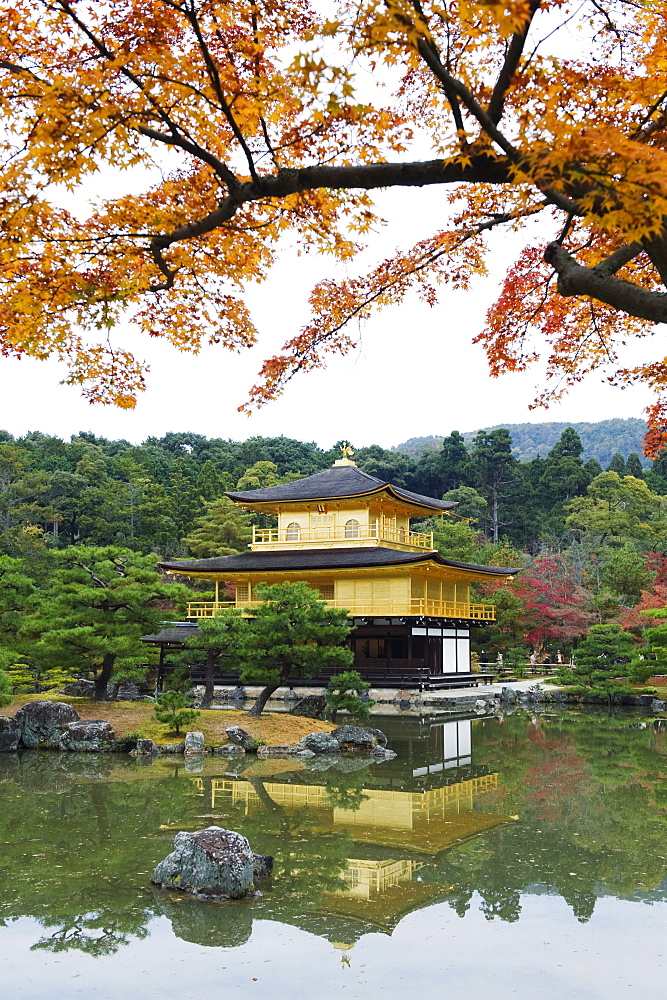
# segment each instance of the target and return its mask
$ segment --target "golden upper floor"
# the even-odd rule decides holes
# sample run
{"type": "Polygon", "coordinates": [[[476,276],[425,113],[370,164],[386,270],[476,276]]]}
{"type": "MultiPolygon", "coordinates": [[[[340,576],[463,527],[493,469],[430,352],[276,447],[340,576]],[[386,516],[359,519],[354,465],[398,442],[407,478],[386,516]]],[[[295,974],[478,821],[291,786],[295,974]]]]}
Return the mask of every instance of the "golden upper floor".
{"type": "Polygon", "coordinates": [[[278,522],[277,527],[269,529],[253,529],[252,551],[341,547],[349,548],[383,546],[406,551],[433,550],[433,533],[413,532],[410,526],[411,518],[442,515],[455,506],[453,502],[422,496],[392,485],[363,472],[349,458],[343,458],[328,470],[293,482],[259,490],[228,493],[229,498],[245,508],[275,516],[278,522]]]}

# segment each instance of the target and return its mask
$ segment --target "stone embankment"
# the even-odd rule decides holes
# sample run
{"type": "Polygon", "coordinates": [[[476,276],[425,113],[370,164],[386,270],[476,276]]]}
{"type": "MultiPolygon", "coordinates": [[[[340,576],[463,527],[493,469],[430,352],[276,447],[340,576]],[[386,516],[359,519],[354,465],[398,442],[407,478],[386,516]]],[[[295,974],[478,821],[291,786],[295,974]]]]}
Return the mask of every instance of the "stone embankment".
{"type": "Polygon", "coordinates": [[[77,752],[107,752],[125,749],[124,741],[118,741],[113,727],[105,720],[81,720],[75,709],[70,704],[45,700],[26,703],[13,718],[0,715],[0,752],[11,752],[20,749],[50,749],[77,752]]]}
{"type": "Polygon", "coordinates": [[[391,759],[397,755],[387,748],[387,738],[378,728],[344,725],[330,732],[311,732],[292,745],[267,745],[238,726],[227,727],[226,733],[230,743],[219,746],[206,746],[204,733],[197,731],[187,732],[182,741],[159,746],[151,739],[118,739],[112,726],[105,720],[82,720],[74,708],[66,703],[43,700],[27,703],[12,717],[0,716],[0,752],[14,752],[20,749],[50,749],[63,751],[99,753],[128,751],[139,758],[167,754],[182,754],[187,758],[198,758],[211,753],[231,759],[251,754],[267,757],[314,757],[319,754],[364,754],[375,760],[391,759]]]}

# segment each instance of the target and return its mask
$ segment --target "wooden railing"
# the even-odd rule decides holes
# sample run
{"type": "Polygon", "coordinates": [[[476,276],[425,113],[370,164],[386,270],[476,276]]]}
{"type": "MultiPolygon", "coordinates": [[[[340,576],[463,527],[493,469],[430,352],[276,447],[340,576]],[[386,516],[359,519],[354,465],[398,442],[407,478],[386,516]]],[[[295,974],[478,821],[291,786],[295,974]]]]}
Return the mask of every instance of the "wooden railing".
{"type": "Polygon", "coordinates": [[[393,530],[379,526],[365,527],[361,525],[352,532],[343,526],[320,527],[307,529],[260,529],[253,525],[252,546],[283,544],[288,545],[295,545],[306,542],[329,542],[342,543],[360,540],[365,541],[370,540],[381,541],[433,551],[433,533],[420,533],[402,529],[393,530]]]}
{"type": "MultiPolygon", "coordinates": [[[[346,609],[351,617],[400,617],[411,616],[438,617],[473,620],[495,620],[495,607],[491,605],[444,602],[416,598],[405,601],[379,601],[370,603],[358,604],[348,602],[324,601],[328,606],[346,609]]],[[[244,601],[237,605],[233,602],[193,602],[188,605],[188,618],[210,618],[233,608],[237,608],[251,612],[261,601],[244,601]]]]}

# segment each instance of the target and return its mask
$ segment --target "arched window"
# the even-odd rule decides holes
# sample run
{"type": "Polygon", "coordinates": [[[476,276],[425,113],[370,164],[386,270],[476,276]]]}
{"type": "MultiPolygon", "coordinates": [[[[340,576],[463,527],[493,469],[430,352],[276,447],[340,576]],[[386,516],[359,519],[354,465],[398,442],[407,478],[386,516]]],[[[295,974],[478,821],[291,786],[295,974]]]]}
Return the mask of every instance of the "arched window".
{"type": "Polygon", "coordinates": [[[359,524],[358,520],[354,519],[349,519],[345,524],[345,538],[359,538],[359,524]]]}
{"type": "Polygon", "coordinates": [[[300,541],[300,533],[301,527],[298,522],[292,522],[287,526],[286,533],[286,541],[300,541]]]}

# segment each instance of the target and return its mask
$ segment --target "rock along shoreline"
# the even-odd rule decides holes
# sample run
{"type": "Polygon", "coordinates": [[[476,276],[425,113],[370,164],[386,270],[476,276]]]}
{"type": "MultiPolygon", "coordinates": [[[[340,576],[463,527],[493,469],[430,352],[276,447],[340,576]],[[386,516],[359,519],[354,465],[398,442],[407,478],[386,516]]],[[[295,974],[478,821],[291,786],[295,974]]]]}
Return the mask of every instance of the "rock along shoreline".
{"type": "Polygon", "coordinates": [[[226,733],[231,743],[213,747],[206,747],[204,734],[196,731],[186,733],[182,741],[158,746],[152,739],[118,737],[110,723],[101,719],[81,719],[74,707],[67,703],[42,700],[27,703],[12,717],[0,715],[0,753],[9,753],[24,749],[46,749],[67,752],[100,753],[129,752],[137,758],[168,754],[183,754],[186,758],[211,754],[232,759],[254,753],[261,757],[314,757],[318,755],[365,754],[376,760],[389,760],[397,755],[387,747],[387,738],[381,730],[371,727],[347,725],[339,726],[330,733],[314,732],[306,735],[293,745],[266,745],[238,726],[227,727],[226,733]]]}

